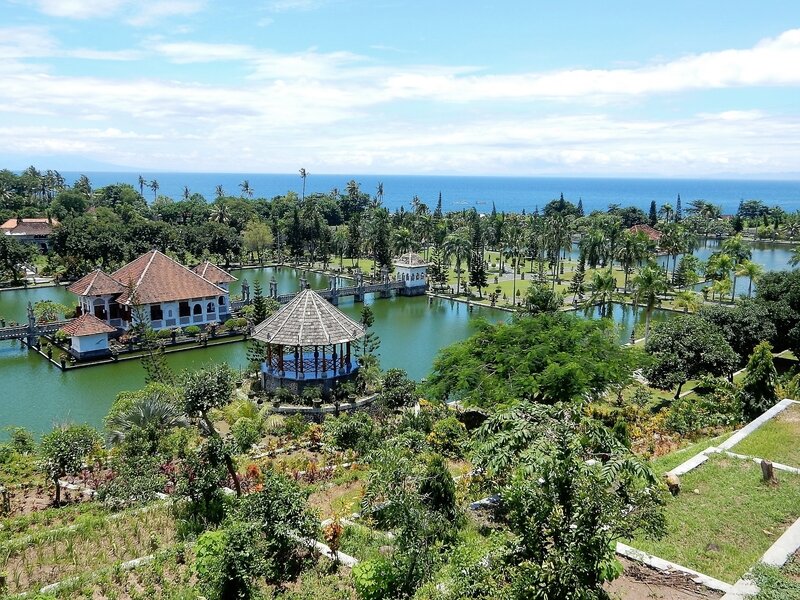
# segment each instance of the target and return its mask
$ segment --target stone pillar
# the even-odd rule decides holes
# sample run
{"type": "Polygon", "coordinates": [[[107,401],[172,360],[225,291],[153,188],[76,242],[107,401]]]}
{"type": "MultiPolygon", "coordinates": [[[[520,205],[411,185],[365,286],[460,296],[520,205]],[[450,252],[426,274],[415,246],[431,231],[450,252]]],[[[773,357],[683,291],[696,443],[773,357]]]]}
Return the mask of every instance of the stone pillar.
{"type": "Polygon", "coordinates": [[[269,283],[269,296],[272,298],[277,300],[278,294],[278,288],[276,279],[273,275],[269,283]]]}

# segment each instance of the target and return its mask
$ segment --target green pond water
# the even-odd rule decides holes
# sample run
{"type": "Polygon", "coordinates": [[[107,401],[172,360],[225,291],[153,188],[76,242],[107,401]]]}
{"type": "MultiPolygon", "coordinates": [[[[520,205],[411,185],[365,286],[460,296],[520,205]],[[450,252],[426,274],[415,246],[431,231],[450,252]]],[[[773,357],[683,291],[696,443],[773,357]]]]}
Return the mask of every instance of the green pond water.
{"type": "MultiPolygon", "coordinates": [[[[49,430],[54,424],[67,421],[87,422],[98,427],[118,391],[136,389],[143,385],[144,373],[138,360],[64,372],[15,342],[0,342],[0,427],[23,426],[39,433],[49,430]]],[[[440,349],[469,336],[478,317],[493,322],[509,319],[509,312],[474,307],[471,312],[464,303],[424,297],[379,299],[368,294],[366,301],[373,309],[375,316],[374,330],[381,339],[379,352],[382,368],[398,367],[406,370],[410,376],[418,380],[428,376],[435,356],[440,349]]],[[[246,343],[233,343],[219,347],[193,350],[168,355],[168,362],[175,371],[195,369],[209,362],[226,361],[237,369],[246,366],[246,343]]],[[[0,292],[0,314],[8,320],[25,321],[27,302],[49,299],[73,306],[76,298],[63,288],[52,287],[0,292]]],[[[251,285],[258,279],[268,291],[268,282],[274,275],[281,293],[295,292],[299,288],[298,273],[292,269],[263,268],[232,272],[240,280],[247,279],[251,285]]],[[[619,327],[619,340],[627,341],[635,324],[644,321],[644,310],[615,304],[611,315],[619,327]]],[[[344,298],[338,307],[350,316],[358,319],[362,304],[344,298]]],[[[319,289],[328,287],[328,277],[309,272],[306,276],[312,288],[319,289]]],[[[654,320],[663,320],[670,315],[665,311],[654,311],[654,320]]],[[[585,316],[597,318],[598,310],[581,311],[585,316]]],[[[232,293],[238,296],[241,287],[239,282],[232,285],[232,293]]]]}

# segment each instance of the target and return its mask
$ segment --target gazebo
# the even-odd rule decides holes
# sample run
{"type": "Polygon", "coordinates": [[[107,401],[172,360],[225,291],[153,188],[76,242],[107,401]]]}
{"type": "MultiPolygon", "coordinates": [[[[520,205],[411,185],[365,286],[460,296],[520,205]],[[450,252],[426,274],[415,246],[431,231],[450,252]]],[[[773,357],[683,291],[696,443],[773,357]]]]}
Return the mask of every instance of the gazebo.
{"type": "Polygon", "coordinates": [[[331,304],[311,289],[303,289],[291,301],[256,327],[252,337],[266,345],[266,355],[261,367],[262,381],[264,390],[274,390],[282,387],[300,395],[307,386],[321,387],[323,397],[328,398],[333,384],[355,377],[359,365],[351,358],[351,343],[364,335],[363,327],[331,304]]]}

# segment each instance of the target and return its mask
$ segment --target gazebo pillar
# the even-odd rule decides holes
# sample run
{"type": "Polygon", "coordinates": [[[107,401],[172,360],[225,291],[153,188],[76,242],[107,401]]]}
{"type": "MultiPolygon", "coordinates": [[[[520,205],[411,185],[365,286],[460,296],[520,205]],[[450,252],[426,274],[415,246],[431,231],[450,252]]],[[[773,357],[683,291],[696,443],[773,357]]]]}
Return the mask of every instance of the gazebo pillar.
{"type": "Polygon", "coordinates": [[[351,343],[349,340],[346,344],[346,370],[349,374],[352,368],[351,357],[351,343]]]}
{"type": "Polygon", "coordinates": [[[301,344],[299,347],[299,354],[298,358],[299,362],[299,366],[300,378],[304,378],[304,354],[303,347],[301,344]]]}
{"type": "Polygon", "coordinates": [[[323,343],[322,348],[322,367],[323,375],[324,375],[327,369],[326,362],[325,345],[323,343]]]}
{"type": "Polygon", "coordinates": [[[284,366],[283,347],[282,345],[278,345],[278,370],[281,375],[284,371],[284,366]]]}
{"type": "Polygon", "coordinates": [[[269,373],[273,373],[272,356],[272,345],[273,344],[267,343],[267,369],[269,373]]]}
{"type": "Polygon", "coordinates": [[[299,359],[298,353],[299,347],[295,346],[294,354],[295,362],[295,376],[298,380],[299,378],[299,363],[298,365],[299,359]]]}
{"type": "Polygon", "coordinates": [[[314,347],[314,362],[315,378],[319,377],[318,376],[319,366],[319,354],[318,347],[316,344],[314,347]]]}

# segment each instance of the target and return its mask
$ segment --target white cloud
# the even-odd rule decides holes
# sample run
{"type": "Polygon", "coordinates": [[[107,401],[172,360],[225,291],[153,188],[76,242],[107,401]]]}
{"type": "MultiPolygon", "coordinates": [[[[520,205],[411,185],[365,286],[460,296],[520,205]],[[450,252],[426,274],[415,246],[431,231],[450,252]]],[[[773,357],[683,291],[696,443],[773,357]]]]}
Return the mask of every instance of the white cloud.
{"type": "Polygon", "coordinates": [[[200,11],[205,7],[205,0],[148,0],[139,2],[134,0],[33,0],[34,6],[42,13],[50,16],[80,20],[113,18],[122,15],[127,23],[136,26],[143,26],[167,17],[191,15],[200,11]]]}
{"type": "Polygon", "coordinates": [[[23,26],[21,27],[12,27],[0,28],[0,56],[5,60],[27,58],[74,58],[90,60],[127,61],[136,60],[142,57],[142,52],[137,50],[100,50],[85,48],[68,49],[61,46],[46,27],[38,26],[23,26]]]}

